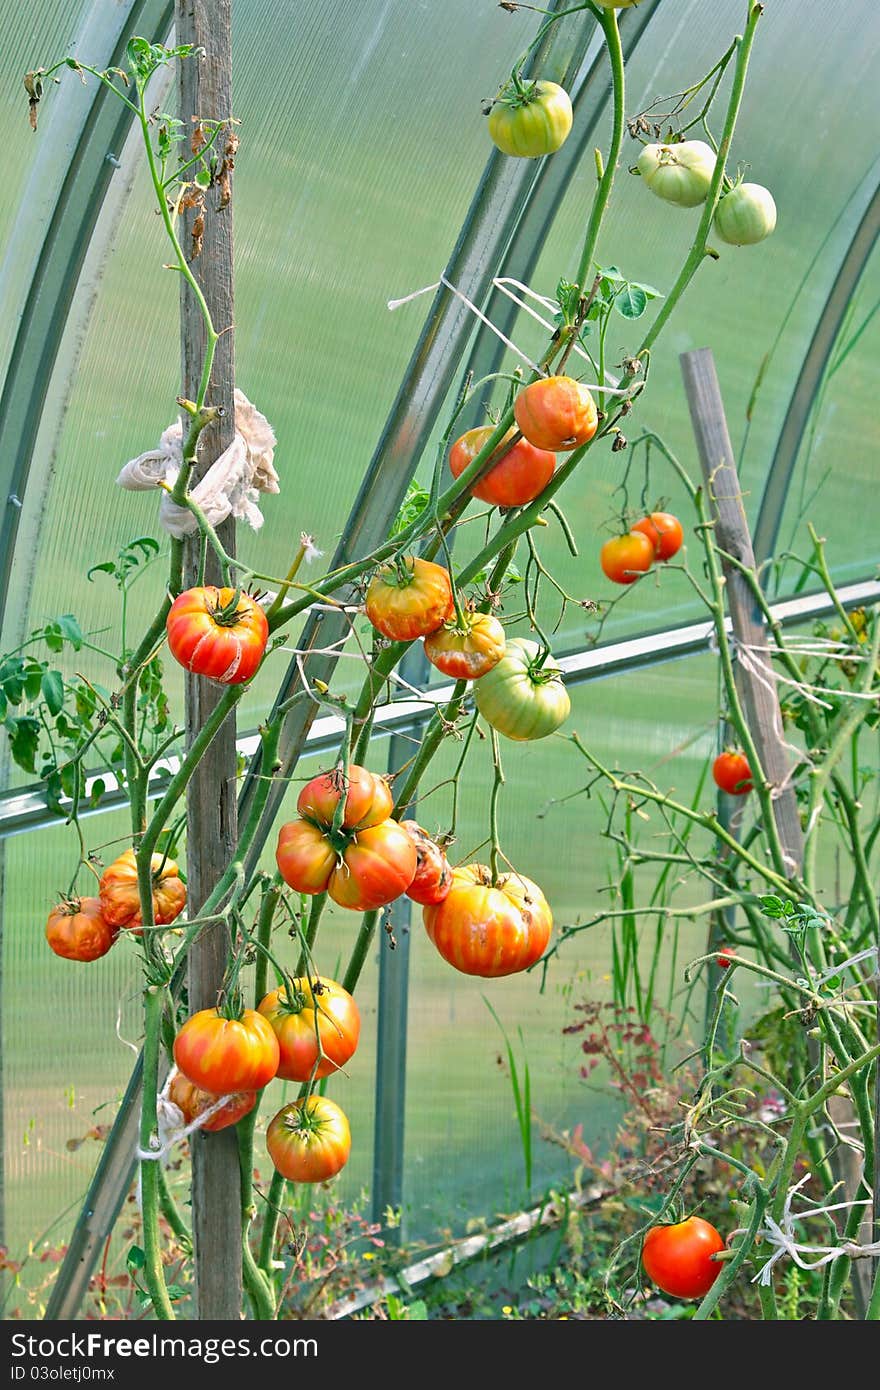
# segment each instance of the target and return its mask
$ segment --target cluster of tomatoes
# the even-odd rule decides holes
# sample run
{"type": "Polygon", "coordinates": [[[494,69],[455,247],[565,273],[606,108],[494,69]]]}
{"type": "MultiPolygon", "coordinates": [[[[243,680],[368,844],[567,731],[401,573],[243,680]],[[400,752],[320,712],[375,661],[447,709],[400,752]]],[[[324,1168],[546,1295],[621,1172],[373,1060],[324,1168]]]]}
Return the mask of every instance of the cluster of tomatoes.
{"type": "Polygon", "coordinates": [[[677,553],[683,543],[683,529],[680,521],[672,513],[655,511],[636,521],[629,530],[606,540],[600,550],[600,564],[604,574],[615,583],[629,585],[648,572],[655,563],[667,561],[677,553]]]}
{"type": "Polygon", "coordinates": [[[312,1092],[312,1083],[343,1069],[358,1049],[361,1016],[353,996],[334,979],[320,976],[289,978],[265,995],[255,1010],[247,1008],[227,1014],[215,1007],[193,1013],[179,1029],[173,1044],[175,1071],[168,1088],[168,1099],[179,1108],[182,1120],[213,1132],[238,1122],[256,1106],[261,1091],[275,1078],[309,1084],[307,1093],[281,1107],[267,1125],[266,1147],[275,1168],[289,1181],[308,1183],[323,1182],[336,1175],[347,1162],[351,1147],[350,1125],[342,1108],[328,1097],[312,1092]]]}
{"type": "MultiPolygon", "coordinates": [[[[100,878],[98,896],[62,898],[51,910],[44,933],[51,949],[63,958],[84,962],[91,962],[107,954],[123,929],[134,935],[143,935],[136,859],[133,849],[127,849],[105,868],[100,878]]],[[[151,860],[153,914],[155,926],[166,927],[177,918],[186,904],[187,894],[177,863],[169,857],[155,852],[151,860]]]]}
{"type": "MultiPolygon", "coordinates": [[[[637,161],[636,168],[650,190],[665,202],[684,208],[695,207],[705,202],[716,169],[717,153],[708,143],[698,140],[683,140],[671,143],[650,143],[645,145],[637,161]]],[[[739,246],[755,244],[765,239],[774,231],[777,219],[776,203],[767,187],[739,179],[723,193],[718,202],[713,221],[715,233],[725,243],[739,246]]]]}
{"type": "Polygon", "coordinates": [[[281,826],[276,847],[276,863],[283,880],[296,891],[312,896],[326,891],[338,905],[358,912],[375,910],[404,895],[422,906],[425,930],[443,957],[464,973],[486,977],[507,975],[527,968],[539,958],[548,943],[552,925],[550,909],[538,886],[518,874],[501,874],[494,884],[489,869],[476,863],[452,869],[441,845],[415,821],[396,821],[391,817],[392,797],[387,778],[352,764],[346,772],[338,768],[312,779],[298,794],[298,818],[281,826]]]}

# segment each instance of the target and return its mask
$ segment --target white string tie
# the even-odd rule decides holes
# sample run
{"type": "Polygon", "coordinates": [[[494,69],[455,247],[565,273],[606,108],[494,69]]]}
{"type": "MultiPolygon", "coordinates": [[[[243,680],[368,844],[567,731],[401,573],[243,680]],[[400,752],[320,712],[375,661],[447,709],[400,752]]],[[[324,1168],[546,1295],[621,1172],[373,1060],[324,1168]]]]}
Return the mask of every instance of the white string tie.
{"type": "Polygon", "coordinates": [[[812,988],[818,988],[823,984],[849,968],[869,959],[873,959],[875,963],[873,972],[867,979],[872,979],[876,976],[880,962],[880,947],[872,946],[850,957],[810,982],[812,988]]]}
{"type": "MultiPolygon", "coordinates": [[[[231,516],[245,521],[256,531],[262,526],[264,519],[258,503],[260,493],[279,493],[278,475],[274,465],[275,433],[266,418],[237,387],[234,391],[235,433],[233,441],[192,488],[190,495],[213,528],[231,516]]],[[[162,484],[172,487],[182,466],[183,428],[179,418],[163,432],[157,448],[141,454],[127,463],[116,478],[117,485],[129,490],[153,490],[162,484]]],[[[197,531],[198,524],[192,512],[174,502],[167,492],[163,492],[158,519],[163,528],[178,540],[197,531]]]]}
{"type": "MultiPolygon", "coordinates": [[[[427,293],[435,291],[442,285],[448,289],[517,356],[522,360],[539,376],[545,375],[542,369],[492,322],[472,301],[442,274],[440,280],[400,298],[387,301],[387,308],[392,311],[427,293]]],[[[532,291],[529,287],[510,277],[494,277],[491,285],[512,300],[551,333],[555,331],[557,325],[545,319],[528,305],[523,298],[511,292],[508,286],[516,286],[524,296],[528,296],[551,311],[556,307],[553,301],[532,291]]],[[[631,390],[593,383],[583,383],[588,390],[626,398],[633,394],[631,390]]],[[[590,365],[594,365],[589,355],[576,341],[572,349],[590,365]]]]}
{"type": "Polygon", "coordinates": [[[186,1124],[181,1110],[168,1096],[170,1085],[179,1070],[173,1065],[157,1098],[157,1134],[155,1142],[151,1141],[151,1146],[147,1151],[139,1146],[135,1150],[136,1157],[142,1161],[159,1161],[166,1163],[175,1145],[183,1141],[217,1115],[228,1102],[228,1095],[221,1096],[190,1123],[186,1124]]]}
{"type": "Polygon", "coordinates": [[[870,1206],[872,1199],[862,1199],[812,1208],[805,1212],[795,1213],[791,1212],[791,1204],[799,1189],[810,1178],[809,1172],[787,1192],[781,1224],[765,1213],[761,1237],[775,1249],[751,1281],[770,1285],[773,1266],[787,1254],[802,1269],[807,1271],[817,1269],[843,1256],[854,1258],[880,1255],[880,1241],[864,1245],[846,1241],[833,1247],[807,1245],[796,1241],[793,1228],[796,1221],[856,1206],[870,1206]],[[807,1261],[801,1257],[806,1254],[816,1256],[815,1260],[807,1261]]]}

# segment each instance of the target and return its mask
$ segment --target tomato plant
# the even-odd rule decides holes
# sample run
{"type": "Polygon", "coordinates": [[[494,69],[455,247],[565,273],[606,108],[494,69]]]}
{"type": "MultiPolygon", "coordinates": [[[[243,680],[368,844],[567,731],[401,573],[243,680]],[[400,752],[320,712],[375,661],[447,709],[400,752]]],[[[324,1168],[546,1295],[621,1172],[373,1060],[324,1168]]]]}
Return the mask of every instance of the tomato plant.
{"type": "Polygon", "coordinates": [[[474,685],[474,696],[477,710],[499,732],[512,740],[529,741],[547,737],[562,725],[570,713],[571,703],[560,669],[551,659],[541,660],[543,650],[537,642],[524,638],[514,638],[507,641],[504,657],[474,685]]]}
{"type": "Polygon", "coordinates": [[[566,375],[557,375],[540,379],[523,388],[516,397],[514,403],[514,414],[517,425],[525,438],[536,447],[556,452],[572,450],[592,440],[598,426],[598,416],[596,404],[587,386],[566,375]]]}
{"type": "Polygon", "coordinates": [[[614,582],[623,585],[628,585],[634,582],[643,574],[649,571],[655,559],[654,543],[643,531],[634,530],[611,538],[604,542],[600,550],[600,565],[605,575],[614,582]]]}
{"type": "Polygon", "coordinates": [[[553,924],[551,910],[540,888],[529,879],[515,872],[500,874],[495,884],[488,866],[475,863],[454,869],[451,890],[439,905],[423,907],[423,920],[428,936],[445,960],[465,974],[487,977],[499,977],[525,970],[539,959],[549,942],[553,924]]]}
{"type": "Polygon", "coordinates": [[[777,210],[774,198],[768,189],[755,183],[739,182],[719,199],[714,216],[714,228],[721,241],[738,246],[756,244],[768,237],[775,230],[777,219],[777,210]]]}
{"type": "Polygon", "coordinates": [[[646,145],[639,156],[636,166],[647,187],[657,196],[676,207],[691,208],[705,202],[716,165],[716,153],[705,141],[687,140],[671,144],[651,143],[646,145]]]}
{"type": "Polygon", "coordinates": [[[64,899],[53,907],[47,919],[45,930],[46,940],[54,953],[66,959],[91,962],[105,955],[117,939],[118,931],[104,916],[99,898],[93,897],[64,899]]]}
{"type": "Polygon", "coordinates": [[[429,661],[442,672],[456,679],[475,680],[486,674],[503,656],[506,643],[503,626],[495,616],[474,612],[465,612],[460,623],[457,617],[451,619],[434,633],[424,639],[424,651],[429,661]]]}
{"type": "Polygon", "coordinates": [[[185,1126],[191,1125],[222,1099],[225,1103],[207,1120],[199,1126],[206,1132],[217,1132],[235,1124],[254,1109],[259,1095],[258,1090],[243,1090],[224,1096],[198,1089],[181,1071],[176,1071],[168,1086],[168,1098],[180,1111],[185,1126]]]}
{"type": "Polygon", "coordinates": [[[179,1029],[173,1042],[173,1056],[178,1069],[198,1089],[219,1095],[226,1095],[236,1092],[262,1089],[276,1074],[280,1056],[278,1040],[268,1020],[255,1010],[245,1008],[237,1018],[226,1017],[218,1008],[207,1008],[192,1014],[179,1029]]]}
{"type": "Polygon", "coordinates": [[[678,1223],[654,1226],[646,1234],[642,1248],[642,1262],[648,1278],[664,1293],[686,1299],[702,1298],[709,1290],[721,1272],[722,1263],[711,1258],[725,1248],[725,1241],[716,1228],[697,1215],[678,1223]]]}
{"type": "MultiPolygon", "coordinates": [[[[486,474],[470,487],[470,493],[478,499],[502,507],[524,506],[541,494],[554,474],[556,463],[556,453],[537,448],[525,438],[518,438],[502,455],[486,474]]],[[[482,426],[466,431],[452,445],[449,456],[449,467],[454,478],[458,478],[484,447],[494,431],[492,426],[482,426]]],[[[504,437],[499,449],[516,436],[517,431],[511,428],[504,437]]]]}
{"type": "Polygon", "coordinates": [[[644,533],[653,544],[655,560],[665,561],[673,557],[683,545],[684,534],[682,525],[677,517],[668,512],[654,511],[633,524],[630,531],[644,533]]]}
{"type": "Polygon", "coordinates": [[[267,1150],[277,1171],[290,1181],[304,1183],[323,1182],[333,1177],[344,1167],[350,1155],[351,1137],[349,1122],[343,1110],[327,1096],[313,1094],[284,1105],[269,1122],[266,1135],[267,1150]]]}
{"type": "MultiPolygon", "coordinates": [[[[104,917],[111,925],[141,934],[142,923],[136,855],[130,847],[120,855],[103,871],[99,884],[99,895],[104,917]]],[[[174,921],[186,905],[187,897],[186,887],[181,878],[177,862],[156,851],[151,857],[152,897],[154,923],[158,926],[167,925],[174,921]]]]}
{"type": "Polygon", "coordinates": [[[360,1012],[352,995],[333,979],[298,977],[267,993],[259,1003],[258,1010],[270,1023],[279,1042],[280,1054],[277,1075],[280,1079],[303,1082],[323,1078],[343,1067],[355,1053],[360,1035],[360,1012]]]}
{"type": "Polygon", "coordinates": [[[712,770],[713,778],[717,786],[728,794],[738,796],[748,794],[753,788],[751,770],[747,759],[741,751],[726,749],[715,758],[712,770]]]}
{"type": "Polygon", "coordinates": [[[259,666],[268,642],[269,630],[265,611],[253,597],[237,589],[208,585],[194,587],[184,591],[174,601],[165,621],[169,648],[176,660],[189,671],[222,684],[239,684],[251,679],[259,666]]]}
{"type": "Polygon", "coordinates": [[[341,823],[342,830],[357,830],[377,825],[389,817],[393,807],[393,798],[387,778],[353,763],[347,770],[337,767],[313,778],[301,789],[297,801],[297,809],[300,815],[323,827],[329,827],[333,824],[338,804],[344,793],[345,803],[341,823]]]}
{"type": "Polygon", "coordinates": [[[400,823],[414,841],[417,857],[417,866],[415,874],[406,892],[407,897],[423,906],[441,902],[449,892],[452,882],[452,870],[444,850],[415,820],[405,820],[400,823]]]}
{"type": "Polygon", "coordinates": [[[561,147],[571,130],[573,121],[572,105],[566,90],[558,84],[547,80],[526,81],[519,80],[508,82],[495,99],[488,117],[488,129],[491,140],[506,155],[535,159],[554,152],[561,147]]]}
{"type": "Polygon", "coordinates": [[[418,557],[406,557],[381,567],[373,577],[367,590],[365,602],[366,615],[377,630],[392,641],[410,641],[434,632],[454,611],[452,588],[448,571],[443,566],[418,557]]]}
{"type": "Polygon", "coordinates": [[[326,891],[338,905],[357,911],[366,911],[383,906],[403,894],[412,882],[417,866],[416,849],[410,837],[397,821],[390,818],[350,833],[336,834],[303,818],[281,825],[276,848],[276,863],[285,882],[296,891],[311,895],[326,891]]]}

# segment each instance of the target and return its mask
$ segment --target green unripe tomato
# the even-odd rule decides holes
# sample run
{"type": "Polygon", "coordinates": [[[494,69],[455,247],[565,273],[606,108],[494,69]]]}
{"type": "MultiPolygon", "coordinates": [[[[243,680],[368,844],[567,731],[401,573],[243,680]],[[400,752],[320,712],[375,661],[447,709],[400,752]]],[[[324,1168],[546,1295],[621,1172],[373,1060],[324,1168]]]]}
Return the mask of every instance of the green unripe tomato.
{"type": "Polygon", "coordinates": [[[729,244],[738,246],[756,244],[770,235],[775,229],[777,217],[776,203],[768,189],[755,183],[739,183],[719,200],[714,217],[715,230],[720,239],[729,244]]]}
{"type": "Polygon", "coordinates": [[[504,657],[488,672],[474,683],[474,693],[477,710],[491,726],[510,740],[529,741],[545,737],[560,727],[570,713],[571,704],[560,670],[549,657],[542,665],[538,665],[541,649],[538,643],[526,638],[512,638],[507,641],[504,657]]]}
{"type": "Polygon", "coordinates": [[[573,115],[570,98],[563,87],[550,81],[539,80],[523,82],[523,92],[519,92],[509,83],[495,100],[488,118],[489,134],[494,144],[505,154],[525,158],[536,158],[554,152],[561,146],[571,130],[573,115]]]}
{"type": "Polygon", "coordinates": [[[637,161],[637,168],[647,186],[656,196],[676,206],[690,208],[704,202],[710,186],[716,163],[716,154],[705,141],[693,140],[669,144],[652,143],[645,146],[637,161]]]}

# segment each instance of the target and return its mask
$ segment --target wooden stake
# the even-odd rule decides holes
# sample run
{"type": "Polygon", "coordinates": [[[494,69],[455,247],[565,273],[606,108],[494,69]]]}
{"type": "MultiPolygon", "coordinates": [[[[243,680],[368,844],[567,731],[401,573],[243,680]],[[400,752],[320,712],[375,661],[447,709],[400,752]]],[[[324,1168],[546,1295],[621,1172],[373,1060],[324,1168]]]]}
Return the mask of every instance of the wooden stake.
{"type": "MultiPolygon", "coordinates": [[[[770,646],[764,620],[746,581],[733,564],[722,556],[733,636],[743,655],[736,660],[738,683],[746,717],[764,773],[774,790],[773,809],[788,872],[794,877],[802,868],[804,841],[794,789],[790,779],[790,755],[785,746],[775,676],[766,648],[770,646]]],[[[680,362],[710,510],[715,522],[715,539],[720,550],[735,557],[743,567],[755,569],[755,557],[711,349],[700,349],[681,355],[680,362]]]]}
{"type": "MultiPolygon", "coordinates": [[[[192,1220],[195,1266],[196,1315],[199,1320],[239,1320],[242,1298],[240,1181],[235,1129],[192,1136],[192,1220]]],[[[186,214],[183,243],[187,256],[199,249],[190,263],[206,299],[219,340],[206,404],[223,406],[224,416],[202,436],[194,483],[234,438],[233,224],[231,203],[219,210],[220,190],[215,187],[207,191],[201,247],[193,234],[194,209],[186,214]]],[[[189,910],[194,916],[229,863],[237,839],[236,728],[233,715],[226,722],[190,782],[187,793],[187,866],[189,910]]],[[[176,42],[193,43],[205,51],[180,63],[180,115],[190,133],[196,126],[189,118],[222,119],[232,114],[231,69],[231,0],[176,0],[176,42]]],[[[229,940],[224,923],[204,931],[189,953],[189,1009],[193,1011],[214,1005],[225,973],[229,940]]],[[[181,320],[183,396],[195,398],[205,357],[205,322],[186,283],[182,281],[181,320]]],[[[186,679],[186,739],[189,746],[224,691],[197,675],[186,679]]],[[[187,541],[184,570],[185,585],[195,584],[200,546],[187,541]]],[[[216,529],[227,554],[234,554],[234,522],[230,519],[216,529]]],[[[220,583],[220,573],[213,553],[209,552],[206,582],[220,583]]]]}

